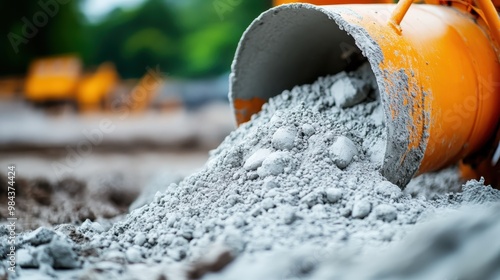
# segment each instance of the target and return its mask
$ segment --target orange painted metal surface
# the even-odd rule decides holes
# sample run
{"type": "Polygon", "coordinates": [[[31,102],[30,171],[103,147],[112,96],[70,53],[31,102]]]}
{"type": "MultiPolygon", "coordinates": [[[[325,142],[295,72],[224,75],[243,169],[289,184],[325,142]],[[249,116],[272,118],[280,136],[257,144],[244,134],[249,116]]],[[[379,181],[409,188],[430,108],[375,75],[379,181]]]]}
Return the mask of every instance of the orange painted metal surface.
{"type": "MultiPolygon", "coordinates": [[[[490,137],[499,119],[497,104],[500,104],[500,89],[496,81],[500,75],[500,66],[494,58],[495,52],[483,29],[475,23],[473,17],[450,8],[425,5],[413,5],[401,22],[402,34],[398,35],[383,28],[384,22],[370,15],[371,6],[365,5],[352,8],[364,16],[360,19],[350,15],[345,15],[348,19],[364,27],[379,45],[384,55],[384,60],[379,66],[382,71],[394,72],[403,70],[409,78],[408,88],[394,94],[403,94],[414,102],[407,112],[399,110],[398,114],[412,114],[413,123],[422,125],[407,128],[412,132],[408,151],[420,144],[421,140],[427,137],[424,157],[420,165],[418,173],[433,171],[456,162],[479,149],[490,137]],[[371,23],[377,21],[378,26],[371,23]]],[[[386,82],[390,83],[392,78],[388,75],[386,82]]],[[[388,96],[390,100],[398,96],[388,96]]]]}
{"type": "Polygon", "coordinates": [[[484,14],[484,18],[487,24],[492,38],[497,49],[497,56],[500,60],[500,48],[499,50],[500,44],[500,19],[498,13],[495,8],[495,3],[490,0],[475,0],[478,6],[484,14]]]}
{"type": "Polygon", "coordinates": [[[463,179],[474,179],[479,180],[482,176],[485,180],[485,183],[497,188],[500,189],[500,123],[496,130],[496,135],[478,152],[464,159],[460,164],[460,169],[463,179]]]}
{"type": "Polygon", "coordinates": [[[412,4],[414,0],[400,0],[397,4],[391,15],[389,22],[391,24],[395,26],[397,26],[397,31],[401,32],[400,24],[407,12],[409,8],[412,4]]]}
{"type": "MultiPolygon", "coordinates": [[[[384,83],[390,85],[393,81],[393,73],[403,71],[408,80],[407,86],[393,92],[381,91],[387,95],[389,110],[394,120],[402,114],[409,114],[413,121],[408,123],[405,129],[410,132],[407,153],[418,147],[424,147],[425,152],[417,174],[436,170],[453,163],[478,150],[490,136],[500,116],[496,108],[500,101],[500,90],[489,77],[500,77],[500,67],[494,59],[495,53],[483,29],[476,24],[470,16],[445,7],[414,5],[401,22],[402,35],[389,29],[384,21],[377,17],[373,17],[371,11],[379,7],[367,5],[350,7],[363,17],[347,14],[343,15],[347,21],[363,26],[380,47],[385,58],[379,66],[384,73],[384,83]],[[402,108],[397,108],[402,105],[390,101],[404,97],[403,104],[410,104],[402,108]]],[[[405,153],[400,156],[402,161],[407,157],[405,153]]]]}
{"type": "MultiPolygon", "coordinates": [[[[322,5],[343,4],[366,4],[389,3],[398,3],[398,0],[305,0],[301,1],[291,0],[273,0],[273,6],[284,5],[282,4],[299,3],[308,3],[316,5],[322,5]]],[[[414,3],[438,4],[447,5],[450,3],[472,3],[474,0],[415,0],[414,3]]],[[[500,7],[500,0],[483,0],[481,1],[489,2],[493,3],[494,6],[498,8],[500,7]]]]}
{"type": "Polygon", "coordinates": [[[385,3],[394,3],[394,1],[392,0],[307,0],[303,1],[283,0],[274,0],[272,5],[276,6],[284,4],[295,3],[308,3],[318,5],[322,5],[341,4],[364,4],[385,3]]]}
{"type": "MultiPolygon", "coordinates": [[[[405,15],[405,10],[399,16],[393,14],[396,5],[386,4],[367,4],[363,5],[339,5],[323,6],[317,11],[333,18],[339,16],[346,22],[344,27],[356,27],[366,35],[352,34],[365,55],[371,50],[373,42],[381,50],[383,59],[379,61],[367,55],[378,82],[389,127],[387,152],[382,172],[389,180],[403,187],[413,175],[440,169],[475,153],[485,145],[495,131],[500,116],[500,112],[497,108],[500,103],[500,65],[496,59],[495,49],[490,39],[487,26],[481,25],[473,15],[453,8],[435,5],[412,5],[405,15]],[[399,21],[401,30],[394,29],[394,24],[399,21]],[[368,35],[371,41],[365,39],[368,35]]],[[[255,103],[247,96],[242,100],[236,91],[233,95],[233,105],[236,112],[252,113],[260,110],[264,98],[255,103]]],[[[237,123],[242,123],[251,117],[247,115],[237,115],[237,123]]],[[[242,47],[246,52],[248,47],[242,47]]],[[[241,76],[234,81],[241,80],[241,76]]],[[[287,8],[281,5],[282,10],[287,8]]]]}
{"type": "Polygon", "coordinates": [[[260,111],[262,106],[268,101],[258,97],[255,97],[250,99],[235,99],[233,102],[233,106],[236,122],[239,124],[249,121],[251,116],[260,111]]]}

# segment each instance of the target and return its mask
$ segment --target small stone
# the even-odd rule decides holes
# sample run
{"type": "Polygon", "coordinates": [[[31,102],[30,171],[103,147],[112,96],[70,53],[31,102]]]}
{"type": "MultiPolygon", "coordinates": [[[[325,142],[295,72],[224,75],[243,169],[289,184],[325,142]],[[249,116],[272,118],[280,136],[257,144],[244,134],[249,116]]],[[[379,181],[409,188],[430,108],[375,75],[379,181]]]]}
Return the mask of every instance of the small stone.
{"type": "Polygon", "coordinates": [[[220,237],[220,241],[222,241],[222,244],[236,252],[241,252],[244,250],[245,246],[245,242],[240,231],[238,230],[229,230],[220,237]]]}
{"type": "Polygon", "coordinates": [[[32,245],[36,246],[49,243],[55,235],[56,233],[53,231],[49,229],[44,227],[41,227],[29,233],[24,236],[24,239],[32,245]]]}
{"type": "Polygon", "coordinates": [[[176,236],[178,237],[174,237],[174,239],[172,241],[172,246],[178,247],[182,247],[187,246],[189,242],[186,239],[182,237],[176,236]]]}
{"type": "Polygon", "coordinates": [[[259,176],[257,172],[249,172],[248,175],[248,179],[250,180],[254,180],[258,178],[259,176]]]}
{"type": "Polygon", "coordinates": [[[249,213],[254,217],[256,217],[262,214],[262,209],[260,207],[256,207],[249,213]]]}
{"type": "Polygon", "coordinates": [[[158,239],[158,243],[161,245],[163,245],[167,246],[171,244],[172,244],[173,240],[175,237],[175,235],[171,234],[163,234],[165,235],[160,235],[158,239]]]}
{"type": "Polygon", "coordinates": [[[146,241],[146,236],[143,232],[139,233],[135,236],[134,240],[134,244],[140,246],[142,246],[146,241]]]}
{"type": "Polygon", "coordinates": [[[377,106],[374,110],[370,117],[373,121],[375,125],[379,126],[383,124],[384,124],[385,120],[384,119],[385,116],[383,111],[383,107],[381,106],[377,106]]]}
{"type": "Polygon", "coordinates": [[[241,166],[241,163],[243,159],[243,155],[241,149],[238,147],[231,147],[231,148],[227,150],[224,157],[222,162],[224,166],[233,167],[237,167],[241,166]]]}
{"type": "Polygon", "coordinates": [[[171,257],[172,259],[176,261],[180,261],[186,257],[186,252],[184,249],[180,249],[176,248],[178,249],[173,249],[167,250],[167,255],[171,257]]]}
{"type": "Polygon", "coordinates": [[[38,266],[41,267],[45,265],[47,265],[51,267],[53,266],[54,262],[53,258],[51,257],[49,253],[49,247],[48,249],[47,245],[41,245],[36,248],[34,252],[33,257],[36,258],[36,262],[40,265],[38,266]]]}
{"type": "Polygon", "coordinates": [[[310,208],[317,204],[322,204],[323,202],[324,193],[316,191],[314,191],[304,196],[301,200],[301,202],[304,203],[310,208]]]}
{"type": "Polygon", "coordinates": [[[235,195],[229,195],[226,200],[227,204],[231,207],[237,204],[241,200],[239,196],[235,195]]]}
{"type": "Polygon", "coordinates": [[[36,268],[38,267],[38,263],[36,261],[27,249],[20,249],[16,252],[16,256],[17,264],[23,268],[36,268]]]}
{"type": "Polygon", "coordinates": [[[271,189],[265,193],[264,196],[264,197],[268,197],[272,198],[278,195],[278,191],[275,189],[271,189]]]}
{"type": "Polygon", "coordinates": [[[335,106],[342,108],[350,107],[360,103],[367,97],[368,93],[368,86],[366,82],[358,78],[350,77],[345,74],[333,84],[330,89],[331,92],[335,101],[335,106]]]}
{"type": "Polygon", "coordinates": [[[281,118],[282,112],[280,111],[276,111],[271,118],[269,122],[270,125],[273,126],[278,126],[282,124],[283,122],[282,116],[281,118]]]}
{"type": "Polygon", "coordinates": [[[341,189],[337,188],[326,189],[326,195],[327,201],[331,203],[335,203],[339,201],[342,197],[343,192],[342,191],[341,189]]]}
{"type": "Polygon", "coordinates": [[[191,240],[193,238],[193,234],[192,230],[188,229],[190,230],[185,229],[183,230],[178,234],[181,236],[185,239],[187,240],[191,240]]]}
{"type": "Polygon", "coordinates": [[[155,196],[154,194],[153,200],[155,203],[160,204],[162,203],[162,198],[163,196],[161,192],[160,191],[156,191],[155,196]]]}
{"type": "Polygon", "coordinates": [[[369,215],[371,211],[371,204],[367,199],[363,199],[361,200],[356,202],[353,207],[352,213],[352,217],[362,219],[369,215]]]}
{"type": "Polygon", "coordinates": [[[297,135],[297,130],[293,127],[281,127],[273,134],[271,143],[275,149],[282,150],[291,150],[294,146],[294,142],[297,135]]]}
{"type": "Polygon", "coordinates": [[[273,180],[267,179],[264,183],[264,187],[268,189],[279,188],[280,186],[277,182],[273,180]]]}
{"type": "Polygon", "coordinates": [[[80,225],[79,230],[83,232],[91,231],[92,229],[92,224],[91,226],[92,222],[88,219],[87,219],[80,225]]]}
{"type": "Polygon", "coordinates": [[[127,260],[131,263],[137,263],[142,261],[142,258],[141,253],[139,249],[133,247],[129,247],[126,252],[126,256],[127,260]]]}
{"type": "Polygon", "coordinates": [[[263,209],[268,210],[274,207],[275,205],[272,199],[270,198],[265,198],[262,202],[261,204],[263,209]]]}
{"type": "Polygon", "coordinates": [[[290,160],[290,158],[289,153],[285,152],[275,152],[271,154],[262,162],[262,166],[257,169],[257,173],[258,173],[260,177],[265,177],[271,175],[278,175],[284,172],[286,166],[290,160]]]}
{"type": "Polygon", "coordinates": [[[243,215],[239,214],[236,214],[229,218],[228,217],[227,223],[232,225],[236,227],[237,228],[243,227],[246,223],[246,222],[243,215]]]}
{"type": "Polygon", "coordinates": [[[330,155],[335,164],[341,169],[346,168],[352,161],[354,156],[358,153],[356,146],[352,140],[347,137],[343,136],[339,136],[331,146],[330,149],[330,155]]]}
{"type": "Polygon", "coordinates": [[[298,216],[293,212],[291,211],[289,211],[284,213],[282,218],[285,224],[289,225],[293,223],[293,222],[297,220],[298,216]]]}
{"type": "Polygon", "coordinates": [[[314,134],[315,132],[315,127],[310,124],[303,124],[301,128],[303,133],[308,136],[310,136],[314,134]]]}
{"type": "Polygon", "coordinates": [[[10,231],[8,227],[6,226],[8,225],[0,225],[0,236],[8,236],[10,231]]]}
{"type": "Polygon", "coordinates": [[[400,188],[396,185],[388,181],[384,181],[382,182],[381,182],[375,186],[375,190],[377,193],[389,198],[394,199],[400,198],[402,196],[402,192],[400,188]]]}
{"type": "Polygon", "coordinates": [[[62,239],[58,238],[54,238],[48,245],[48,251],[54,262],[53,265],[54,268],[61,268],[68,269],[79,268],[81,265],[78,259],[78,255],[74,252],[72,244],[62,239]]]}
{"type": "Polygon", "coordinates": [[[118,242],[114,241],[113,241],[109,247],[110,250],[119,250],[121,247],[118,242]]]}
{"type": "Polygon", "coordinates": [[[167,223],[166,223],[168,227],[173,227],[176,221],[176,217],[174,215],[170,216],[167,220],[167,223]]]}
{"type": "Polygon", "coordinates": [[[105,231],[101,224],[97,222],[93,222],[92,225],[93,230],[98,233],[101,233],[105,231]]]}
{"type": "Polygon", "coordinates": [[[243,168],[246,170],[255,170],[262,165],[263,161],[272,153],[269,149],[259,149],[250,156],[245,162],[243,168]]]}
{"type": "Polygon", "coordinates": [[[53,268],[54,262],[53,258],[49,255],[48,249],[47,245],[43,245],[38,247],[37,246],[36,255],[36,259],[39,265],[39,270],[44,274],[50,275],[51,276],[55,276],[55,272],[53,268]]]}
{"type": "Polygon", "coordinates": [[[386,204],[383,204],[379,205],[374,208],[374,212],[377,219],[382,220],[386,222],[390,222],[396,219],[397,217],[397,211],[395,207],[391,205],[386,204]]]}
{"type": "Polygon", "coordinates": [[[335,234],[334,239],[340,241],[344,241],[348,239],[349,237],[349,233],[345,230],[341,230],[339,231],[335,234]]]}
{"type": "Polygon", "coordinates": [[[94,232],[101,233],[105,231],[103,227],[99,223],[95,222],[90,221],[92,220],[87,219],[79,226],[80,231],[86,232],[89,231],[94,232]]]}
{"type": "Polygon", "coordinates": [[[286,225],[290,225],[291,224],[299,218],[296,214],[294,209],[292,207],[288,206],[283,206],[278,208],[278,214],[279,216],[286,225]]]}
{"type": "Polygon", "coordinates": [[[63,234],[68,236],[73,235],[74,235],[77,230],[77,229],[74,225],[70,224],[61,224],[56,226],[55,225],[54,230],[57,232],[63,233],[63,234]]]}
{"type": "Polygon", "coordinates": [[[350,211],[352,210],[346,207],[342,208],[339,211],[340,215],[344,217],[348,217],[350,216],[352,211],[350,211]]]}

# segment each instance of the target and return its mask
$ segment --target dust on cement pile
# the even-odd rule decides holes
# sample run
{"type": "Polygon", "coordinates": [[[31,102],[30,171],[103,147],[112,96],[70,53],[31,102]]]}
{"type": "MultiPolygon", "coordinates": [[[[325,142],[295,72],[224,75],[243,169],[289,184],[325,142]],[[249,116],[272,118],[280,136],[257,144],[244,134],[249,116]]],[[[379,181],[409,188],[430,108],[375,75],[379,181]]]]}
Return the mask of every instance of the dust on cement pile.
{"type": "Polygon", "coordinates": [[[253,252],[283,247],[288,248],[308,243],[329,249],[347,242],[376,243],[400,237],[387,223],[397,220],[398,226],[416,222],[421,204],[407,205],[396,202],[402,195],[398,187],[387,182],[376,172],[384,152],[373,147],[385,143],[385,132],[378,101],[370,85],[361,81],[363,70],[353,74],[361,78],[348,77],[345,73],[320,79],[315,84],[298,87],[271,100],[259,115],[233,133],[213,152],[205,170],[191,176],[179,184],[169,186],[165,194],[157,196],[154,203],[131,213],[124,222],[114,226],[107,236],[95,235],[93,239],[106,239],[110,236],[120,236],[109,241],[120,249],[134,248],[147,257],[162,257],[166,255],[175,260],[198,257],[211,243],[220,242],[239,252],[253,252]],[[366,102],[343,110],[333,104],[351,106],[366,98],[370,92],[372,97],[366,102]],[[335,93],[329,89],[343,89],[342,94],[351,90],[351,96],[335,93]]]}
{"type": "MultiPolygon", "coordinates": [[[[122,221],[105,231],[96,223],[87,222],[77,230],[90,240],[74,247],[81,251],[97,250],[93,256],[86,259],[92,263],[117,260],[132,263],[195,260],[210,250],[213,244],[222,244],[232,249],[233,253],[249,256],[262,252],[312,247],[319,259],[324,259],[329,255],[341,252],[346,256],[362,253],[369,248],[377,247],[402,238],[413,225],[438,208],[452,208],[464,203],[474,202],[481,197],[498,201],[498,193],[480,183],[471,183],[465,187],[462,194],[448,195],[435,195],[432,201],[421,196],[415,199],[384,179],[379,173],[385,147],[385,131],[382,111],[377,96],[375,81],[367,64],[356,71],[321,78],[311,85],[299,86],[271,99],[261,112],[228,136],[212,154],[204,169],[179,183],[168,186],[165,193],[158,193],[150,204],[133,211],[122,221]]],[[[289,274],[296,275],[313,269],[299,266],[289,274]]],[[[422,183],[433,182],[432,177],[438,178],[441,174],[430,174],[422,183]]]]}
{"type": "Polygon", "coordinates": [[[141,262],[143,257],[157,259],[168,257],[174,260],[195,259],[207,251],[211,243],[221,243],[233,249],[235,253],[249,253],[274,249],[299,247],[309,243],[326,254],[348,246],[353,253],[362,252],[365,247],[382,245],[388,241],[402,239],[410,225],[417,223],[423,212],[460,203],[463,196],[444,196],[434,200],[414,199],[386,180],[377,171],[382,162],[385,146],[385,132],[382,109],[377,99],[376,82],[367,63],[355,72],[321,78],[312,85],[299,86],[270,100],[252,120],[235,131],[213,152],[204,170],[187,178],[178,185],[170,184],[165,193],[156,195],[154,202],[129,214],[126,220],[115,225],[106,233],[92,235],[94,245],[110,244],[111,249],[125,251],[131,262],[141,262]]]}

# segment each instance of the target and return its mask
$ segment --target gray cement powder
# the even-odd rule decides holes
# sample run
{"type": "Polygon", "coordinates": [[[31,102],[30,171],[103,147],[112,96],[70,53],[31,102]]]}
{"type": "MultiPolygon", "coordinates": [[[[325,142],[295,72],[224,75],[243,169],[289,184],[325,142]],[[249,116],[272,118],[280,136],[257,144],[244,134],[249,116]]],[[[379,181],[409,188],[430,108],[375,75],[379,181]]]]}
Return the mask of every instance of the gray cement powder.
{"type": "MultiPolygon", "coordinates": [[[[97,223],[87,222],[76,230],[84,240],[73,246],[75,251],[89,255],[83,265],[87,278],[106,277],[119,277],[135,271],[152,271],[160,264],[188,263],[202,257],[220,243],[240,257],[225,273],[209,275],[210,279],[282,279],[297,277],[305,279],[321,268],[321,262],[330,258],[359,258],[374,248],[383,248],[392,242],[401,240],[418,223],[437,213],[443,213],[464,205],[500,201],[500,193],[475,181],[468,182],[460,193],[447,194],[458,189],[460,185],[456,172],[450,171],[426,175],[412,183],[405,193],[378,173],[385,151],[385,131],[383,115],[377,95],[376,83],[367,64],[354,72],[319,78],[314,84],[295,87],[271,99],[253,119],[236,130],[213,152],[204,169],[188,177],[179,183],[166,186],[166,191],[156,195],[153,202],[132,212],[107,230],[97,223]],[[266,255],[282,251],[295,253],[279,255],[279,259],[266,259],[266,255]]],[[[26,255],[37,251],[37,246],[24,235],[26,255]]],[[[143,274],[138,279],[151,279],[151,274],[143,274]]],[[[77,263],[71,261],[70,266],[76,267],[77,263]]],[[[50,244],[47,240],[49,255],[50,260],[50,244]]]]}
{"type": "MultiPolygon", "coordinates": [[[[378,100],[374,98],[343,110],[336,106],[338,92],[330,91],[340,83],[347,89],[342,94],[353,90],[348,96],[354,96],[357,89],[349,88],[351,79],[360,84],[363,71],[348,77],[345,73],[320,79],[315,84],[298,87],[271,100],[259,115],[233,133],[213,152],[205,170],[191,176],[179,184],[169,186],[165,194],[158,195],[153,203],[130,214],[124,222],[114,226],[109,233],[93,236],[94,240],[104,239],[120,251],[136,244],[141,256],[148,258],[168,256],[175,260],[192,259],[214,242],[221,242],[239,253],[294,247],[308,243],[333,252],[347,242],[363,244],[376,244],[401,237],[401,231],[396,229],[416,222],[421,211],[437,205],[427,205],[404,196],[398,187],[384,180],[377,170],[381,163],[385,141],[385,132],[378,100]]],[[[367,83],[357,88],[368,92],[367,83]]]]}

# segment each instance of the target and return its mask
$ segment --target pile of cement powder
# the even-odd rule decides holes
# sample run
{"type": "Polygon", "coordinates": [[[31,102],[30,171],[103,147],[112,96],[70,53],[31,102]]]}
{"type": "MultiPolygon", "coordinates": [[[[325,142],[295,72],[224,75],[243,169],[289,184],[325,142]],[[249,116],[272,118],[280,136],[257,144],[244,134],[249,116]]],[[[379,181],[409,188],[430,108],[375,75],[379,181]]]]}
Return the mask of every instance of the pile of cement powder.
{"type": "MultiPolygon", "coordinates": [[[[320,78],[313,84],[296,87],[271,99],[253,119],[232,132],[212,154],[204,169],[177,184],[169,185],[164,193],[157,193],[152,203],[133,211],[124,219],[107,230],[97,223],[88,222],[77,230],[87,240],[75,246],[75,250],[91,256],[84,258],[88,271],[100,271],[103,278],[119,275],[136,264],[190,262],[199,258],[211,250],[213,244],[222,244],[241,258],[261,256],[269,251],[309,249],[319,260],[338,255],[347,258],[361,256],[370,248],[381,248],[394,241],[400,240],[418,223],[437,210],[456,208],[464,204],[500,200],[498,192],[478,182],[464,186],[462,194],[434,194],[431,201],[415,192],[416,198],[386,180],[378,171],[383,159],[386,137],[382,110],[377,96],[376,83],[367,64],[354,72],[320,78]]],[[[283,279],[309,276],[319,263],[302,258],[297,262],[292,258],[287,268],[277,272],[273,277],[283,279]]],[[[437,182],[431,178],[440,174],[429,174],[423,182],[437,182]]],[[[98,277],[94,274],[86,274],[89,278],[98,277]]]]}
{"type": "MultiPolygon", "coordinates": [[[[466,205],[455,210],[443,208],[427,221],[417,224],[408,235],[400,242],[393,242],[384,248],[376,247],[367,250],[366,256],[353,256],[347,259],[338,258],[343,252],[337,252],[329,258],[317,253],[314,248],[296,249],[269,252],[256,258],[243,257],[238,259],[221,273],[207,275],[204,280],[223,280],[240,279],[244,280],[263,279],[283,279],[320,280],[335,279],[344,280],[355,279],[359,280],[380,279],[500,279],[500,242],[496,242],[500,231],[500,220],[498,216],[500,209],[498,191],[496,195],[496,203],[487,203],[472,206],[466,205]],[[305,273],[297,273],[297,267],[302,268],[305,273]]],[[[479,192],[485,186],[481,183],[476,181],[469,181],[466,188],[475,186],[479,192]]]]}
{"type": "Polygon", "coordinates": [[[307,243],[332,252],[350,242],[366,245],[383,243],[389,240],[401,238],[403,231],[398,230],[416,222],[421,212],[438,204],[427,204],[404,197],[398,187],[386,181],[377,171],[381,164],[385,139],[385,130],[378,99],[371,98],[362,103],[350,102],[351,107],[338,108],[338,92],[332,91],[340,81],[344,89],[352,80],[362,84],[354,87],[351,96],[364,91],[364,98],[357,98],[359,102],[374,95],[374,88],[363,78],[365,67],[358,72],[322,78],[312,85],[297,87],[270,100],[259,115],[233,133],[214,151],[204,170],[187,178],[178,185],[170,185],[165,193],[157,196],[155,202],[135,211],[105,234],[97,234],[92,237],[94,245],[105,244],[136,258],[129,258],[129,262],[140,262],[143,257],[160,259],[167,256],[176,261],[198,257],[214,242],[220,242],[237,252],[252,252],[294,247],[307,243]]]}
{"type": "Polygon", "coordinates": [[[187,178],[179,184],[172,184],[150,204],[131,213],[125,220],[112,227],[109,232],[91,235],[92,244],[111,250],[123,252],[130,263],[140,262],[150,258],[159,260],[166,257],[176,261],[185,259],[192,260],[205,253],[212,243],[222,243],[239,253],[251,253],[269,250],[289,249],[309,245],[327,255],[349,247],[354,255],[369,247],[382,245],[393,240],[399,240],[421,217],[422,213],[461,203],[461,196],[443,196],[427,202],[424,198],[414,199],[386,180],[378,172],[385,150],[385,129],[382,110],[377,95],[376,82],[367,63],[356,72],[320,78],[314,84],[297,87],[271,99],[253,119],[236,130],[213,152],[204,170],[187,178]]]}

